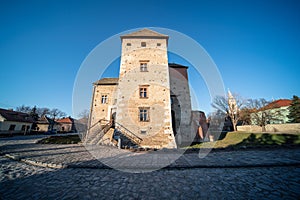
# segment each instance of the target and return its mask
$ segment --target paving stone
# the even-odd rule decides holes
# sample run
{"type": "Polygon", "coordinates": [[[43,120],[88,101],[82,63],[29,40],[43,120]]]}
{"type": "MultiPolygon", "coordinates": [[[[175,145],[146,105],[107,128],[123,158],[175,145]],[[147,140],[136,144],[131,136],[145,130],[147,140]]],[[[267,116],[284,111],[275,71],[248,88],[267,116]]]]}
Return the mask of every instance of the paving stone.
{"type": "MultiPolygon", "coordinates": [[[[296,199],[300,197],[299,165],[287,165],[276,167],[277,163],[289,164],[299,161],[300,149],[278,149],[270,151],[252,150],[233,152],[213,152],[201,160],[197,154],[185,154],[183,158],[176,163],[189,167],[183,169],[171,168],[136,174],[110,169],[96,168],[102,165],[83,147],[79,145],[42,145],[34,144],[35,138],[30,136],[27,140],[14,140],[5,141],[0,139],[1,151],[39,162],[52,163],[57,166],[63,162],[67,164],[81,165],[87,168],[70,168],[55,169],[36,166],[17,161],[1,156],[0,157],[0,199],[120,199],[234,199],[296,199]],[[243,158],[243,164],[275,164],[271,167],[252,167],[220,168],[216,166],[236,165],[243,158]],[[203,168],[187,168],[201,164],[203,168]],[[92,166],[96,166],[95,170],[86,167],[92,166]],[[230,163],[226,157],[231,157],[230,163]],[[210,168],[207,166],[215,166],[210,168]]],[[[159,162],[173,158],[173,154],[157,152],[151,156],[149,166],[157,166],[159,162]]],[[[103,150],[103,157],[116,156],[119,152],[103,147],[97,147],[103,150]]],[[[136,163],[141,156],[143,166],[147,161],[144,156],[150,156],[144,153],[134,154],[136,163]]],[[[131,160],[126,157],[127,153],[122,151],[122,165],[131,160]]]]}

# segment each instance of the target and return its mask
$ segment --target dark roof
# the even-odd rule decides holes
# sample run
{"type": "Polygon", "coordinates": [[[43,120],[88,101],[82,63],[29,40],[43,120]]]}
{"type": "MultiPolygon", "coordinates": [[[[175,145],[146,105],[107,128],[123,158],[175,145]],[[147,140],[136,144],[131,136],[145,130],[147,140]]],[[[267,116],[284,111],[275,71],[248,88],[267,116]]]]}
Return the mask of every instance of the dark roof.
{"type": "Polygon", "coordinates": [[[92,84],[97,85],[117,85],[119,80],[119,78],[103,78],[99,80],[92,84]]]}
{"type": "Polygon", "coordinates": [[[26,113],[19,112],[11,110],[1,109],[0,107],[0,115],[5,118],[6,121],[23,122],[33,123],[34,121],[30,115],[26,113]]]}
{"type": "Polygon", "coordinates": [[[163,38],[168,39],[169,36],[167,35],[161,34],[152,30],[145,28],[146,29],[142,29],[138,31],[124,35],[121,36],[121,40],[123,38],[163,38]]]}
{"type": "Polygon", "coordinates": [[[179,65],[181,64],[172,63],[168,63],[168,66],[174,68],[189,68],[187,66],[179,65]]]}
{"type": "Polygon", "coordinates": [[[37,120],[38,125],[39,124],[52,124],[56,123],[57,125],[57,122],[56,122],[52,119],[48,117],[45,115],[41,117],[37,120]]]}

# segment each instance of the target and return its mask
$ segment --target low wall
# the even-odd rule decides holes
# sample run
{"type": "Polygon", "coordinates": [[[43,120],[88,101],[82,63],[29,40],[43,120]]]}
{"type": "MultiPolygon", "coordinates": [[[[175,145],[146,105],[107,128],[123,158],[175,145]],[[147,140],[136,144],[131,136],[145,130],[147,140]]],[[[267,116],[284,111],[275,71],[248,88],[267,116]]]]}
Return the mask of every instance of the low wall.
{"type": "MultiPolygon", "coordinates": [[[[292,132],[296,132],[300,133],[300,123],[288,123],[286,124],[269,124],[265,126],[266,130],[266,132],[288,132],[288,133],[292,132]]],[[[255,125],[246,125],[242,126],[237,126],[237,130],[239,131],[256,132],[262,132],[262,127],[255,125]]]]}

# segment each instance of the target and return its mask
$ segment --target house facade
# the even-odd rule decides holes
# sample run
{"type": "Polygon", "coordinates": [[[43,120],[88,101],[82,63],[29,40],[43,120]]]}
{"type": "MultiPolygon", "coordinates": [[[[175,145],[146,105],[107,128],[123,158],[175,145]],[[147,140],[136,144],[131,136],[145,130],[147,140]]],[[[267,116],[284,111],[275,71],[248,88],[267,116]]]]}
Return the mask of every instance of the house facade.
{"type": "Polygon", "coordinates": [[[69,116],[70,117],[66,117],[56,120],[56,123],[57,121],[59,127],[58,131],[63,133],[70,132],[76,132],[76,128],[75,126],[74,119],[69,116]]]}
{"type": "Polygon", "coordinates": [[[45,115],[41,117],[37,120],[36,125],[35,131],[42,132],[52,131],[56,131],[60,128],[58,123],[54,120],[50,118],[45,115]]]}
{"type": "Polygon", "coordinates": [[[34,121],[29,114],[20,112],[17,112],[12,110],[2,109],[0,107],[0,134],[25,134],[30,132],[31,130],[32,125],[34,121]]]}
{"type": "Polygon", "coordinates": [[[201,119],[193,119],[191,106],[191,102],[187,71],[188,67],[173,63],[168,63],[167,49],[168,43],[168,36],[153,31],[148,29],[144,29],[136,32],[121,36],[122,54],[121,53],[120,72],[118,78],[103,78],[94,83],[89,125],[89,130],[98,128],[110,122],[113,122],[115,130],[121,134],[134,138],[138,138],[139,146],[153,148],[176,148],[178,144],[193,141],[196,135],[198,127],[192,126],[192,121],[201,119]]]}
{"type": "MultiPolygon", "coordinates": [[[[292,102],[292,100],[286,99],[278,99],[280,100],[276,100],[267,105],[263,108],[260,109],[263,111],[258,111],[258,113],[256,115],[261,115],[265,114],[267,119],[266,118],[266,123],[269,124],[283,124],[288,123],[290,119],[288,118],[289,112],[289,110],[288,109],[292,102]]],[[[257,124],[256,119],[254,116],[255,114],[252,114],[250,115],[251,119],[251,124],[253,125],[257,124]]]]}

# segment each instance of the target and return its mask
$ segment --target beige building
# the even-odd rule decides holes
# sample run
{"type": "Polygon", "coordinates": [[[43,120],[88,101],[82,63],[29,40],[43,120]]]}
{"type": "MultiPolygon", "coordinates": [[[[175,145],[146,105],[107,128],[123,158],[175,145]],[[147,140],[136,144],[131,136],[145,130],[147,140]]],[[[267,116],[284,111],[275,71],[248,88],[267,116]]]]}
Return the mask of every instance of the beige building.
{"type": "Polygon", "coordinates": [[[169,65],[167,53],[168,36],[153,31],[148,29],[144,29],[136,32],[121,36],[122,53],[121,57],[119,78],[104,78],[94,83],[91,109],[88,133],[86,141],[93,141],[98,144],[105,133],[103,129],[115,128],[113,138],[121,137],[124,142],[129,139],[132,143],[142,147],[157,148],[176,148],[178,144],[185,143],[193,141],[197,132],[197,127],[192,126],[191,103],[187,72],[187,67],[173,63],[169,65]],[[94,137],[99,139],[90,139],[94,137]]]}
{"type": "Polygon", "coordinates": [[[18,112],[11,110],[1,109],[0,107],[0,134],[26,134],[30,132],[32,125],[34,121],[29,114],[20,112],[18,112]]]}
{"type": "Polygon", "coordinates": [[[58,123],[52,119],[48,117],[45,115],[41,117],[36,121],[36,126],[35,131],[42,132],[52,131],[57,132],[59,129],[59,123],[58,123]]]}
{"type": "Polygon", "coordinates": [[[59,127],[58,131],[62,133],[72,132],[76,132],[76,128],[75,126],[74,119],[69,116],[70,117],[64,117],[60,119],[57,119],[56,122],[58,123],[59,127]]]}

